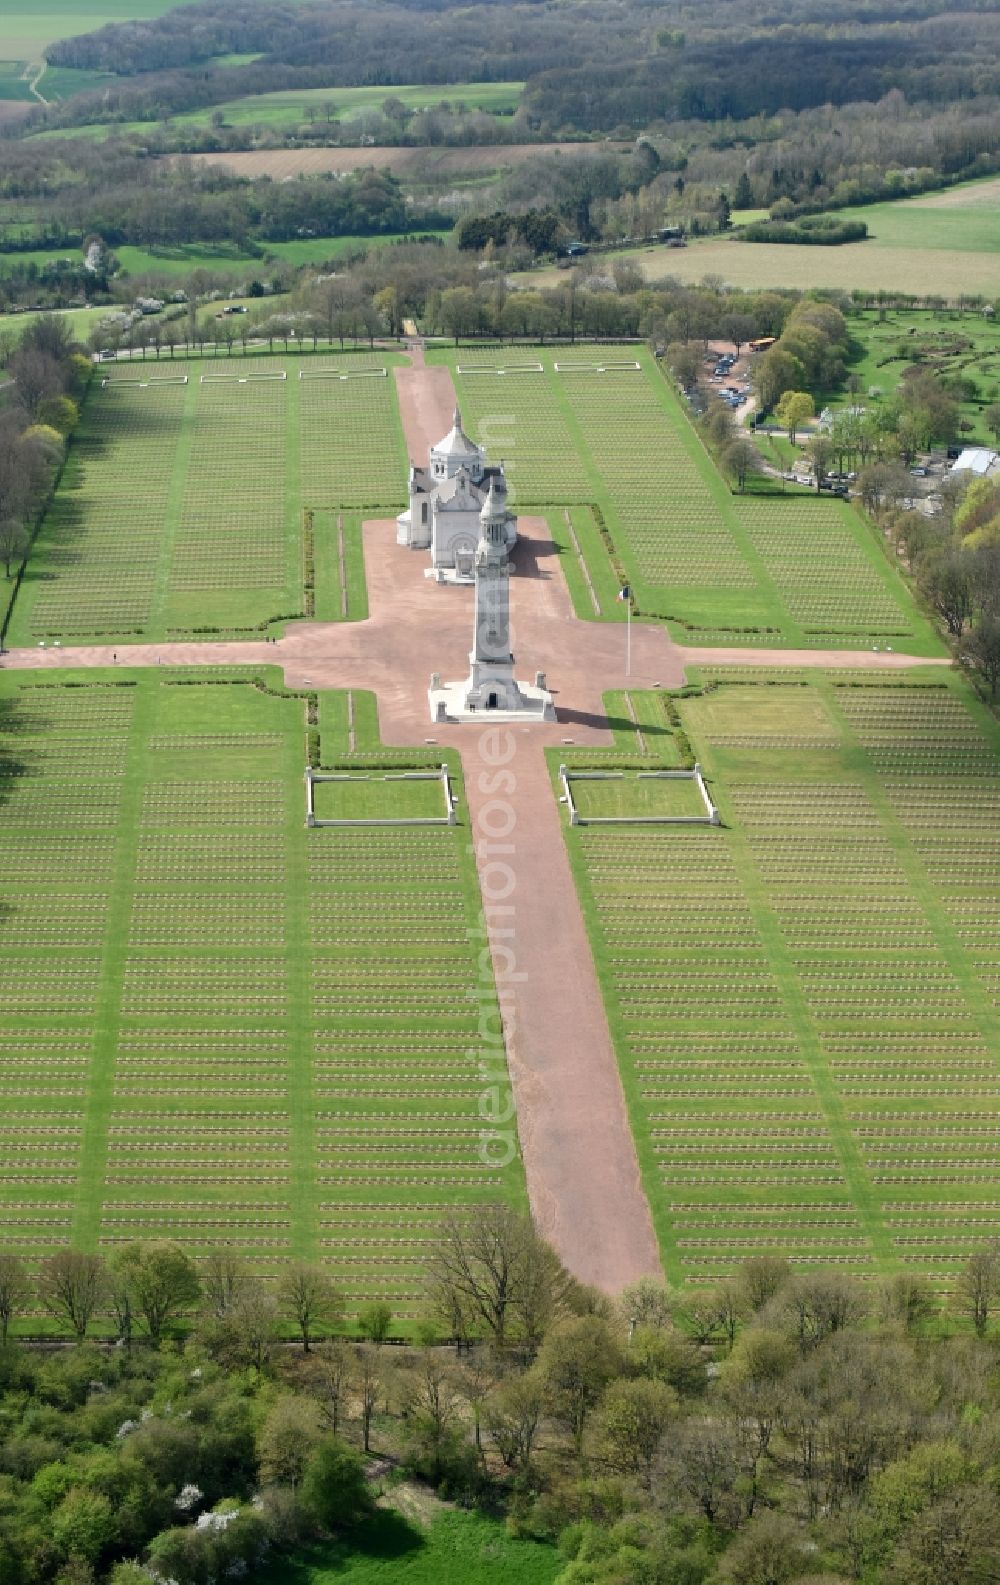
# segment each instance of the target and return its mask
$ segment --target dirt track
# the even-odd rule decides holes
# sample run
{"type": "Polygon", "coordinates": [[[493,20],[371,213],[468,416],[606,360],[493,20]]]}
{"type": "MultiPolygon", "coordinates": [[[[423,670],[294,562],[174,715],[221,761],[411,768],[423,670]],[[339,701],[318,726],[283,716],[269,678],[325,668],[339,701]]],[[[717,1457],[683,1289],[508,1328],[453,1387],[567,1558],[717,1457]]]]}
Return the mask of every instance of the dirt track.
{"type": "MultiPolygon", "coordinates": [[[[680,686],[686,665],[700,663],[895,667],[928,663],[888,653],[680,649],[660,626],[633,625],[631,675],[625,676],[625,635],[622,627],[576,620],[544,520],[522,519],[512,587],[513,644],[519,676],[529,679],[542,669],[556,698],[558,723],[507,727],[513,790],[506,789],[512,915],[501,922],[513,935],[491,938],[499,986],[507,991],[507,1043],[531,1204],[538,1224],[575,1275],[610,1292],[660,1266],[649,1208],[642,1188],[614,1051],[560,827],[562,816],[551,788],[543,748],[567,742],[609,745],[612,738],[601,700],[608,690],[680,686]],[[517,983],[506,985],[503,945],[513,950],[517,983]]],[[[473,837],[479,839],[497,801],[482,783],[484,738],[497,727],[431,725],[426,691],[432,670],[450,679],[465,675],[472,632],[472,590],[438,585],[424,577],[427,556],[397,548],[393,522],[366,523],[365,546],[370,615],[362,624],[294,624],[279,643],[249,642],[118,646],[118,655],[129,665],[265,662],[282,666],[288,685],[375,690],[383,741],[394,744],[440,742],[456,746],[462,756],[473,837]]],[[[456,397],[447,369],[423,367],[418,353],[415,367],[395,371],[409,455],[424,459],[429,444],[449,429],[456,397]]],[[[12,650],[2,664],[15,668],[111,665],[111,645],[80,649],[12,650]]],[[[478,850],[481,879],[491,854],[478,850]]]]}

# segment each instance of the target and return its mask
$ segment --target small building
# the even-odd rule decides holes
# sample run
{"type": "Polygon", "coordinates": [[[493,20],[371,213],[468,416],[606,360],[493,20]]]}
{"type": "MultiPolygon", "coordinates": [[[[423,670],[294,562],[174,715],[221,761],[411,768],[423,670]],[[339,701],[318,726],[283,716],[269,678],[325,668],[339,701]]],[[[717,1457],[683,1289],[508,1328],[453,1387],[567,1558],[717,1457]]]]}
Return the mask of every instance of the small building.
{"type": "Polygon", "coordinates": [[[1000,454],[990,448],[980,447],[965,447],[951,465],[950,473],[969,473],[976,477],[996,477],[1000,472],[1000,454]]]}
{"type": "Polygon", "coordinates": [[[409,505],[397,518],[397,543],[411,549],[431,549],[431,575],[441,581],[472,583],[474,576],[474,561],[480,537],[481,514],[488,497],[492,500],[500,523],[500,541],[508,555],[517,539],[517,519],[507,506],[507,485],[503,464],[487,466],[484,450],[465,433],[459,408],[455,410],[452,430],[431,449],[427,468],[411,462],[408,487],[409,505]]]}

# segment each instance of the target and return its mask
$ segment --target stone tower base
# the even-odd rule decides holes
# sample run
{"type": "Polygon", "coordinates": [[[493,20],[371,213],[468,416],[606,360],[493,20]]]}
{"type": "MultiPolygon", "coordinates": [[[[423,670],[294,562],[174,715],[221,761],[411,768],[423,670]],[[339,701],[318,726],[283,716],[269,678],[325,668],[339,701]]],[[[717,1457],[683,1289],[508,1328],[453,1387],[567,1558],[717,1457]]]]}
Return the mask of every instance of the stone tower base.
{"type": "Polygon", "coordinates": [[[469,721],[483,723],[497,719],[509,722],[553,722],[557,719],[552,694],[541,684],[516,683],[516,696],[500,691],[496,706],[477,704],[477,698],[482,699],[482,690],[474,689],[470,679],[443,683],[435,674],[428,692],[431,720],[436,723],[469,721]]]}

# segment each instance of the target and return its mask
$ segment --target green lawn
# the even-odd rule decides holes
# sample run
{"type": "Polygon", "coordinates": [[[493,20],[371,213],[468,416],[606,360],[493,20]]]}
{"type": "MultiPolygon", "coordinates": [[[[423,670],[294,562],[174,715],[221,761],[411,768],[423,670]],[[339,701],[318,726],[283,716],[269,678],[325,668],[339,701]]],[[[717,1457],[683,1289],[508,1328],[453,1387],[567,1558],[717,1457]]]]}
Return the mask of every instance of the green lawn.
{"type": "Polygon", "coordinates": [[[442,819],[446,814],[444,795],[440,780],[404,778],[401,773],[379,771],[364,773],[343,773],[343,779],[319,782],[314,785],[314,814],[318,820],[442,819]]]}
{"type": "Polygon", "coordinates": [[[314,511],[315,614],[331,620],[364,615],[359,514],[384,515],[400,508],[405,494],[406,458],[391,371],[399,355],[357,352],[300,356],[293,354],[178,359],[118,365],[96,374],[64,475],[31,556],[9,627],[7,643],[116,641],[280,631],[288,618],[306,614],[304,512],[314,511]],[[347,368],[358,376],[346,380],[318,377],[325,368],[347,368]],[[341,534],[349,600],[341,595],[341,534]],[[140,497],[130,486],[137,477],[144,481],[140,497]]]}
{"type": "MultiPolygon", "coordinates": [[[[859,672],[780,674],[734,668],[701,671],[709,692],[677,701],[678,717],[724,817],[724,828],[566,827],[565,834],[605,995],[646,1185],[670,1281],[700,1284],[725,1276],[748,1255],[774,1253],[867,1276],[906,1268],[947,1289],[971,1249],[1000,1234],[1000,1156],[992,1123],[1000,1093],[996,1064],[1000,972],[997,822],[1000,811],[1000,730],[957,677],[935,670],[892,679],[859,672]]],[[[670,717],[656,694],[661,730],[644,738],[650,754],[659,754],[670,717]]],[[[575,763],[601,764],[601,757],[575,750],[575,763]]]]}
{"type": "MultiPolygon", "coordinates": [[[[868,393],[877,392],[886,400],[894,394],[906,370],[917,363],[941,374],[971,379],[977,387],[977,398],[962,403],[961,418],[970,427],[962,433],[963,443],[995,444],[995,439],[986,427],[983,415],[986,406],[1000,399],[1000,325],[971,310],[947,312],[873,310],[852,314],[848,327],[860,351],[849,367],[861,380],[860,402],[870,398],[868,393]]],[[[841,406],[854,399],[844,393],[838,396],[841,406]]]]}
{"type": "Polygon", "coordinates": [[[430,360],[451,366],[462,406],[474,431],[489,433],[491,448],[506,459],[519,508],[544,513],[561,548],[579,615],[622,621],[625,609],[614,597],[623,578],[633,587],[637,614],[668,620],[676,637],[690,643],[855,647],[884,643],[919,654],[942,654],[940,642],[915,610],[904,584],[871,531],[850,506],[808,493],[734,498],[689,422],[686,411],[644,347],[580,347],[564,349],[517,349],[517,356],[471,349],[434,350],[430,360]],[[541,372],[514,368],[541,362],[541,372]],[[604,372],[582,366],[604,364],[604,372]]]}
{"type": "Polygon", "coordinates": [[[705,806],[694,781],[686,778],[662,778],[623,772],[620,777],[604,779],[571,779],[571,789],[575,805],[581,820],[606,819],[705,818],[705,806]]]}
{"type": "Polygon", "coordinates": [[[349,1540],[314,1550],[291,1562],[283,1559],[279,1567],[262,1577],[263,1585],[509,1585],[550,1585],[565,1564],[552,1546],[510,1537],[501,1523],[470,1512],[446,1512],[437,1516],[426,1531],[417,1531],[392,1512],[383,1512],[353,1533],[349,1540]]]}
{"type": "MultiPolygon", "coordinates": [[[[443,1208],[523,1195],[520,1167],[483,1164],[474,1048],[482,980],[473,928],[481,903],[466,829],[306,829],[303,773],[308,697],[285,694],[276,670],[126,670],[0,675],[0,797],[0,907],[3,911],[0,1202],[7,1244],[34,1259],[70,1239],[81,1248],[142,1236],[177,1238],[198,1258],[230,1240],[269,1275],[292,1254],[328,1261],[351,1312],[366,1298],[386,1298],[404,1330],[422,1308],[422,1262],[443,1208]]],[[[442,750],[381,751],[372,697],[329,694],[317,700],[322,760],[369,770],[440,763],[442,750]]]]}
{"type": "MultiPolygon", "coordinates": [[[[107,308],[57,310],[58,317],[70,325],[74,336],[85,341],[94,327],[111,311],[107,308]]],[[[38,313],[25,313],[0,315],[0,334],[9,334],[20,335],[31,321],[38,318],[38,313]]]]}

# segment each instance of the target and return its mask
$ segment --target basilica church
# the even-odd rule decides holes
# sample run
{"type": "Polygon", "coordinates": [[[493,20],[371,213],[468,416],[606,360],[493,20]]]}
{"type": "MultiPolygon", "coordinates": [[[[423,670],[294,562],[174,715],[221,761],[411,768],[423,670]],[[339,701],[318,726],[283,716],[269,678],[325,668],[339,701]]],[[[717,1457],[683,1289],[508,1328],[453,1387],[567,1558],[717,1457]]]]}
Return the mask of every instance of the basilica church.
{"type": "Polygon", "coordinates": [[[451,431],[431,449],[427,468],[411,463],[408,491],[409,506],[397,519],[397,543],[412,549],[431,551],[430,575],[443,582],[474,582],[476,549],[480,539],[482,511],[488,500],[491,517],[498,524],[498,541],[508,555],[517,539],[517,519],[507,507],[507,485],[503,465],[487,466],[484,450],[464,432],[460,410],[456,408],[451,431]]]}

